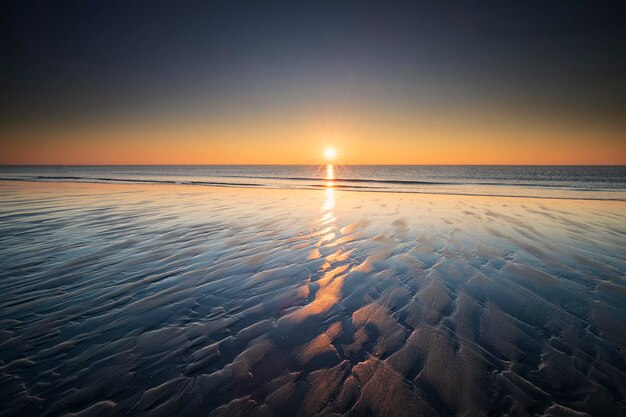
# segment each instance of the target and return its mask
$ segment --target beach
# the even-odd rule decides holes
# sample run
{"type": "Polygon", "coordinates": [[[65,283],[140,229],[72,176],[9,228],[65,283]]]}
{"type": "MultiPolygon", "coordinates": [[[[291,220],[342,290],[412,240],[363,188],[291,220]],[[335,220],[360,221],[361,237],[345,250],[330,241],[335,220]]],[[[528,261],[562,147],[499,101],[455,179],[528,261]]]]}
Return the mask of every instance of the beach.
{"type": "Polygon", "coordinates": [[[11,181],[0,181],[0,412],[1,416],[102,416],[115,415],[160,416],[310,416],[314,415],[433,416],[617,416],[626,414],[626,202],[600,199],[506,197],[416,193],[343,191],[330,186],[312,190],[223,187],[164,184],[130,184],[11,181]]]}

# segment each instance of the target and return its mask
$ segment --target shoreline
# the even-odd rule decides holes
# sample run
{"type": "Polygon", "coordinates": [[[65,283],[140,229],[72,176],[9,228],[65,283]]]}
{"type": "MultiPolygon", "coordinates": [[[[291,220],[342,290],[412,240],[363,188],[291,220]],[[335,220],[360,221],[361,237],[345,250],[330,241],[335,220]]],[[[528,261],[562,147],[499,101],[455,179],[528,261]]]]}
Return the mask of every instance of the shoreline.
{"type": "MultiPolygon", "coordinates": [[[[103,180],[55,180],[10,178],[0,178],[1,182],[23,182],[61,184],[65,183],[76,184],[126,185],[171,186],[204,187],[243,189],[255,189],[289,191],[287,190],[304,191],[318,191],[330,189],[337,191],[380,194],[433,195],[478,197],[514,198],[548,200],[602,201],[613,202],[626,202],[626,198],[613,198],[566,196],[548,196],[505,194],[471,193],[419,191],[414,190],[358,189],[348,186],[337,185],[329,186],[324,185],[304,187],[281,187],[258,184],[236,184],[204,182],[184,182],[149,180],[115,180],[111,181],[103,180]]],[[[622,193],[626,193],[626,191],[615,191],[622,193]]],[[[508,184],[501,187],[510,187],[508,184]]],[[[540,185],[532,188],[541,188],[540,185]]],[[[600,192],[612,192],[604,190],[600,192]]],[[[489,185],[495,187],[500,185],[489,185]]],[[[575,193],[580,191],[570,191],[575,193]]],[[[324,178],[319,180],[323,182],[324,178]]],[[[522,188],[526,186],[518,186],[522,188]]],[[[553,190],[554,188],[546,188],[553,190]]]]}

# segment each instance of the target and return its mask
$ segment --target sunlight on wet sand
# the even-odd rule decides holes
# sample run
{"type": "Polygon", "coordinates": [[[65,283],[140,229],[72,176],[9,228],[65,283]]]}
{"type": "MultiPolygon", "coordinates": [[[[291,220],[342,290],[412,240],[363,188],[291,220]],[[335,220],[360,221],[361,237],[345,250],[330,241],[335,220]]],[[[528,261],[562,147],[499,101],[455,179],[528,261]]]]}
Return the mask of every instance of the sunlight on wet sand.
{"type": "Polygon", "coordinates": [[[626,252],[626,202],[341,192],[330,187],[318,191],[266,190],[180,186],[5,182],[0,185],[0,239],[3,255],[0,264],[0,393],[4,402],[1,415],[244,415],[422,415],[426,416],[529,415],[559,416],[616,415],[626,414],[626,252]]]}

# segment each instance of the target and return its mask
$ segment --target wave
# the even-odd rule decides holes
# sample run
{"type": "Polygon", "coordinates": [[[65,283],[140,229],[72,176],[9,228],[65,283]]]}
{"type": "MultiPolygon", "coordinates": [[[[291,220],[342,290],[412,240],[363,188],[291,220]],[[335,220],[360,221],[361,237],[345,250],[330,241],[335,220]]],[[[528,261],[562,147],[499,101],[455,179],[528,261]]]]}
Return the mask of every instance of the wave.
{"type": "MultiPolygon", "coordinates": [[[[378,179],[362,178],[334,178],[333,181],[361,183],[376,183],[393,184],[422,185],[426,185],[430,184],[435,185],[448,185],[459,184],[454,182],[441,182],[435,181],[413,180],[378,179]]],[[[328,181],[329,179],[321,177],[289,177],[267,176],[246,176],[224,175],[223,178],[246,178],[265,179],[282,180],[305,181],[328,181]]]]}
{"type": "MultiPolygon", "coordinates": [[[[586,192],[623,193],[622,189],[597,189],[562,186],[550,184],[522,183],[472,182],[445,182],[414,180],[377,179],[355,178],[335,178],[332,185],[333,189],[352,191],[386,192],[420,194],[483,196],[531,198],[564,199],[594,200],[601,201],[626,201],[624,197],[592,196],[582,194],[586,192]],[[453,186],[457,187],[486,186],[492,186],[500,188],[543,188],[581,193],[581,195],[570,196],[522,194],[495,192],[485,192],[485,190],[449,190],[433,187],[426,189],[409,188],[412,186],[453,186]],[[400,185],[408,187],[397,188],[391,185],[400,185]],[[371,184],[369,185],[355,185],[357,184],[371,184]]],[[[329,180],[319,177],[234,176],[221,176],[221,178],[245,178],[261,180],[278,180],[291,182],[257,182],[190,180],[110,177],[36,175],[38,176],[0,176],[0,180],[7,181],[64,182],[99,183],[184,185],[230,187],[248,187],[278,189],[325,189],[329,188],[326,184],[329,180]]]]}
{"type": "MultiPolygon", "coordinates": [[[[22,179],[26,178],[40,180],[63,180],[67,181],[74,180],[79,181],[120,182],[155,183],[178,184],[196,184],[200,185],[205,184],[211,185],[216,184],[229,184],[247,186],[251,186],[260,185],[256,183],[225,182],[207,181],[201,181],[181,180],[165,179],[161,180],[149,179],[106,177],[78,176],[36,176],[32,177],[13,177],[12,179],[22,179]]],[[[373,179],[361,178],[335,178],[331,181],[337,182],[358,183],[374,183],[404,185],[461,185],[464,183],[452,182],[444,182],[416,180],[373,179]]],[[[329,181],[329,179],[321,177],[290,177],[268,176],[254,176],[222,175],[221,178],[239,178],[260,179],[288,181],[313,181],[317,182],[324,181],[329,181]]],[[[2,179],[9,179],[5,177],[2,179]]],[[[486,183],[483,185],[490,185],[486,183]]]]}
{"type": "MultiPolygon", "coordinates": [[[[361,178],[333,178],[332,182],[351,183],[365,183],[399,185],[445,185],[452,186],[475,185],[509,187],[531,187],[565,189],[583,191],[607,191],[614,190],[614,188],[602,188],[576,187],[563,184],[553,184],[541,182],[520,182],[466,181],[439,181],[361,178]]],[[[139,178],[100,177],[86,176],[34,176],[38,180],[57,180],[91,182],[95,181],[100,182],[158,183],[171,184],[206,185],[260,186],[267,185],[256,183],[213,181],[139,178]]],[[[240,178],[262,180],[296,181],[301,182],[307,181],[314,182],[326,182],[331,180],[321,177],[276,176],[234,175],[220,175],[219,178],[240,178]]],[[[24,178],[34,178],[32,177],[19,177],[13,179],[24,178]]]]}
{"type": "MultiPolygon", "coordinates": [[[[263,184],[254,183],[234,182],[204,181],[172,180],[139,179],[104,177],[88,177],[66,176],[37,176],[35,177],[25,177],[11,178],[13,180],[21,180],[62,181],[93,182],[131,183],[147,183],[166,184],[199,185],[217,186],[222,185],[242,186],[244,187],[263,186],[263,184]]],[[[10,179],[8,178],[1,178],[4,179],[10,179]]]]}
{"type": "MultiPolygon", "coordinates": [[[[468,181],[464,182],[458,181],[436,181],[414,180],[384,179],[358,178],[335,178],[331,181],[350,183],[375,183],[395,185],[448,185],[452,186],[473,185],[496,186],[512,186],[556,188],[561,188],[574,189],[584,191],[602,191],[606,189],[594,189],[553,184],[545,183],[540,183],[504,182],[504,177],[502,182],[476,181],[468,181]]],[[[289,177],[267,176],[249,176],[227,175],[222,175],[223,178],[242,178],[265,179],[292,181],[328,181],[328,179],[321,177],[289,177]]]]}

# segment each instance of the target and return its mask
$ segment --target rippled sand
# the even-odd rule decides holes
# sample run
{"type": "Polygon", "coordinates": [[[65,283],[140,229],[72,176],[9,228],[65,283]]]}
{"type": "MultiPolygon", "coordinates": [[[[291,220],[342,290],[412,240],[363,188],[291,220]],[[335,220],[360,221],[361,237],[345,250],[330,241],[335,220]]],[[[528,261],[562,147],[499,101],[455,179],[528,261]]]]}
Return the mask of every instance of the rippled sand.
{"type": "Polygon", "coordinates": [[[626,414],[626,203],[618,202],[313,191],[287,191],[174,186],[1,182],[0,193],[0,416],[90,416],[129,415],[180,416],[233,415],[520,416],[617,416],[626,414]]]}

